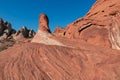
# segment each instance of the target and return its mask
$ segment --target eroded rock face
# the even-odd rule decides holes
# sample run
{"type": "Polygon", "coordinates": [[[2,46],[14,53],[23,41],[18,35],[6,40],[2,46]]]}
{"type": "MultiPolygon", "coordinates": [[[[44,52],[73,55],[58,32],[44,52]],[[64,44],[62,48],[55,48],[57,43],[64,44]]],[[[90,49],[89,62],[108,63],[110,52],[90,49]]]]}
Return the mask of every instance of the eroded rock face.
{"type": "Polygon", "coordinates": [[[112,47],[113,49],[117,49],[120,50],[120,25],[119,21],[120,21],[119,17],[117,18],[113,17],[112,19],[112,23],[110,25],[109,37],[110,43],[111,41],[112,47]]]}
{"type": "MultiPolygon", "coordinates": [[[[116,43],[116,44],[120,43],[118,39],[119,34],[117,30],[117,34],[112,32],[114,34],[114,38],[115,38],[116,35],[117,39],[114,39],[115,40],[114,41],[110,41],[113,40],[113,39],[110,39],[109,35],[111,34],[111,24],[114,24],[115,22],[115,25],[112,25],[113,27],[117,25],[118,29],[117,27],[118,30],[120,27],[119,20],[120,22],[120,0],[97,0],[96,2],[85,17],[81,18],[80,18],[67,26],[65,33],[65,35],[61,35],[67,38],[81,40],[88,42],[88,43],[100,46],[104,46],[113,48],[113,47],[115,44],[116,43]],[[116,42],[114,43],[112,42],[116,42]]],[[[114,49],[118,49],[119,48],[115,48],[115,46],[114,49]]]]}
{"type": "Polygon", "coordinates": [[[54,32],[54,35],[64,37],[66,32],[64,28],[58,27],[57,27],[54,32]]]}
{"type": "Polygon", "coordinates": [[[25,26],[24,26],[19,30],[17,31],[15,35],[18,36],[20,36],[24,38],[32,38],[36,35],[35,34],[34,30],[29,29],[25,26]]]}
{"type": "Polygon", "coordinates": [[[32,29],[30,29],[28,34],[29,38],[33,38],[35,36],[36,32],[32,29]]]}
{"type": "Polygon", "coordinates": [[[33,38],[34,37],[36,33],[32,30],[27,29],[26,25],[25,27],[24,25],[22,28],[15,33],[15,35],[13,35],[13,38],[16,40],[23,38],[33,38]]]}
{"type": "Polygon", "coordinates": [[[30,30],[25,27],[24,26],[21,30],[17,31],[14,29],[12,27],[11,23],[7,22],[8,21],[3,21],[2,17],[1,19],[0,17],[0,51],[1,51],[8,48],[9,47],[10,47],[16,43],[17,41],[18,43],[20,39],[21,41],[22,42],[27,41],[22,39],[29,39],[34,37],[35,33],[33,30],[30,30]]]}
{"type": "Polygon", "coordinates": [[[3,40],[9,38],[13,33],[13,31],[11,23],[6,22],[5,23],[1,17],[0,22],[0,40],[3,40]]]}
{"type": "Polygon", "coordinates": [[[4,28],[3,24],[3,21],[1,17],[0,20],[0,35],[1,35],[3,31],[3,26],[4,28]]]}
{"type": "Polygon", "coordinates": [[[17,40],[23,38],[33,38],[35,34],[36,33],[32,30],[26,29],[28,28],[24,26],[19,30],[17,31],[13,29],[11,23],[7,22],[8,21],[3,21],[2,17],[1,19],[0,17],[0,40],[3,40],[11,38],[17,40]]]}
{"type": "MultiPolygon", "coordinates": [[[[119,20],[120,16],[120,0],[114,0],[116,1],[110,0],[97,0],[96,2],[90,10],[86,15],[85,17],[77,19],[77,20],[72,23],[66,26],[68,27],[64,29],[60,28],[56,28],[54,32],[55,37],[56,36],[68,38],[70,39],[81,40],[85,41],[91,44],[100,46],[109,47],[115,49],[120,49],[119,43],[120,45],[120,41],[119,39],[120,35],[117,34],[120,34],[118,30],[120,27],[120,23],[119,25],[120,18],[119,20]],[[114,31],[110,29],[114,27],[115,26],[117,25],[118,26],[114,29],[117,29],[114,31]]],[[[39,31],[41,28],[41,31],[49,32],[48,29],[49,31],[48,23],[49,25],[48,17],[46,15],[42,14],[40,18],[39,24],[40,22],[39,31]]]]}

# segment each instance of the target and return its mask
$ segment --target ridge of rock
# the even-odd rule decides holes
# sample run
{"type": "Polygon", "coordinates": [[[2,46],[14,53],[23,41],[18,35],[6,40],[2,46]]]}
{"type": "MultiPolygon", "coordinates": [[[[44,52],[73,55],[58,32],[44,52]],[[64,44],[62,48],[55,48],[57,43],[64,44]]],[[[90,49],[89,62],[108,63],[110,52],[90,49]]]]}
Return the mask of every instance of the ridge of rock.
{"type": "Polygon", "coordinates": [[[14,37],[13,36],[16,36],[16,37],[18,36],[21,35],[21,38],[31,38],[34,37],[35,33],[33,30],[27,29],[27,27],[26,26],[23,26],[20,30],[16,31],[15,29],[13,29],[11,23],[8,22],[6,21],[3,21],[3,19],[2,18],[0,18],[0,40],[1,38],[3,39],[3,38],[6,39],[10,37],[14,39],[14,37]],[[4,37],[2,38],[2,37],[4,37]]]}
{"type": "Polygon", "coordinates": [[[13,35],[13,38],[16,40],[18,40],[22,38],[33,38],[34,37],[36,33],[35,34],[34,30],[27,29],[27,28],[28,27],[24,26],[22,28],[15,33],[15,35],[13,35]]]}
{"type": "Polygon", "coordinates": [[[21,43],[25,41],[26,40],[22,40],[25,39],[27,40],[28,38],[29,40],[34,37],[35,33],[33,30],[27,29],[27,27],[24,27],[17,31],[14,29],[12,27],[11,23],[8,22],[3,20],[4,19],[0,18],[0,51],[1,51],[8,48],[9,47],[13,46],[16,42],[17,43],[21,42],[21,43]]]}

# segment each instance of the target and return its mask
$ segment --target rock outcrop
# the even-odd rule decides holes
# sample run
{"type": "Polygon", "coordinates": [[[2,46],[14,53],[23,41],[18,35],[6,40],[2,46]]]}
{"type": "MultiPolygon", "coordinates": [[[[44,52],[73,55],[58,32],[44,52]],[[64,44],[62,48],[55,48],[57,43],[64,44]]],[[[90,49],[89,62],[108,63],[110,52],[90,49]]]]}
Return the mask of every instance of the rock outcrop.
{"type": "Polygon", "coordinates": [[[49,27],[49,23],[47,15],[43,14],[41,14],[39,20],[39,26],[38,31],[34,37],[31,42],[36,43],[42,43],[48,45],[54,45],[65,46],[63,44],[53,38],[54,37],[56,36],[52,35],[52,33],[50,31],[49,27]]]}
{"type": "Polygon", "coordinates": [[[22,28],[15,33],[15,35],[13,35],[13,38],[16,40],[18,40],[22,38],[33,38],[34,37],[36,33],[32,30],[27,29],[26,25],[25,27],[24,25],[22,28]]]}
{"type": "Polygon", "coordinates": [[[8,37],[15,39],[18,37],[21,38],[33,38],[35,34],[36,33],[32,30],[27,29],[27,27],[23,26],[20,30],[16,31],[17,30],[13,29],[11,23],[8,23],[6,20],[5,23],[1,17],[0,20],[0,41],[2,38],[2,40],[10,38],[8,37]]]}
{"type": "Polygon", "coordinates": [[[5,23],[1,17],[0,20],[0,40],[4,40],[10,37],[12,37],[10,36],[16,32],[13,28],[12,30],[12,26],[11,23],[6,22],[5,23]]]}
{"type": "Polygon", "coordinates": [[[17,42],[20,42],[18,41],[22,39],[24,43],[23,37],[25,39],[33,38],[35,34],[36,33],[32,30],[30,30],[25,27],[24,26],[21,30],[15,31],[17,30],[13,29],[11,23],[7,22],[8,21],[3,21],[2,17],[1,19],[0,17],[0,51],[1,51],[8,48],[9,47],[13,45],[17,42]]]}
{"type": "MultiPolygon", "coordinates": [[[[4,51],[0,52],[0,80],[120,80],[120,50],[116,50],[116,49],[120,49],[120,32],[119,13],[111,13],[112,9],[114,11],[119,9],[119,5],[120,1],[118,0],[97,0],[97,1],[87,15],[83,18],[77,20],[71,24],[68,25],[66,29],[57,28],[57,29],[54,34],[54,35],[50,33],[50,31],[48,23],[48,18],[46,15],[42,14],[40,17],[39,24],[39,28],[31,43],[19,44],[17,44],[4,51]],[[98,13],[95,12],[97,11],[98,13]],[[60,32],[61,34],[58,33],[60,32]],[[105,46],[107,47],[102,47],[105,46]]],[[[24,26],[22,33],[22,34],[26,35],[26,31],[25,33],[23,32],[27,30],[24,26]]],[[[3,23],[0,19],[0,24],[3,23]]]]}
{"type": "Polygon", "coordinates": [[[50,29],[49,28],[49,21],[48,17],[44,14],[41,14],[39,20],[39,30],[46,32],[51,33],[50,29]]]}
{"type": "Polygon", "coordinates": [[[65,35],[65,29],[60,27],[56,27],[55,32],[54,30],[54,35],[62,37],[66,36],[65,35]]]}
{"type": "Polygon", "coordinates": [[[111,34],[111,27],[113,27],[117,26],[117,30],[118,29],[120,28],[119,20],[120,22],[120,0],[97,0],[96,2],[91,9],[86,15],[85,17],[81,18],[80,18],[67,26],[67,28],[65,30],[65,35],[63,34],[62,36],[66,37],[66,38],[82,40],[88,42],[88,43],[100,46],[104,46],[109,47],[114,49],[118,49],[120,48],[118,44],[120,44],[120,43],[118,36],[120,37],[118,34],[120,34],[118,30],[116,35],[116,33],[112,33],[115,35],[113,35],[114,41],[112,41],[113,39],[112,40],[110,36],[111,34]],[[116,38],[117,36],[117,39],[115,39],[116,38]]]}

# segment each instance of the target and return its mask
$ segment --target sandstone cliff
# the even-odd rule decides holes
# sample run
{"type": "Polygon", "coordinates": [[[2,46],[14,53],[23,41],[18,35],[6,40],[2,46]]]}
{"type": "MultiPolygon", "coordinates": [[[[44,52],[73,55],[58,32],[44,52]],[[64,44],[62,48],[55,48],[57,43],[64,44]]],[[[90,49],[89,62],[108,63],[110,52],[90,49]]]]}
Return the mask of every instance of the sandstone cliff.
{"type": "MultiPolygon", "coordinates": [[[[109,47],[115,49],[120,49],[120,41],[119,37],[120,31],[119,33],[120,26],[119,21],[120,21],[119,17],[120,19],[120,0],[97,0],[96,2],[87,14],[82,18],[80,18],[67,26],[63,35],[60,36],[65,37],[66,37],[66,38],[82,40],[88,42],[88,43],[100,46],[104,46],[109,47]]],[[[56,34],[57,36],[57,31],[56,34]]]]}

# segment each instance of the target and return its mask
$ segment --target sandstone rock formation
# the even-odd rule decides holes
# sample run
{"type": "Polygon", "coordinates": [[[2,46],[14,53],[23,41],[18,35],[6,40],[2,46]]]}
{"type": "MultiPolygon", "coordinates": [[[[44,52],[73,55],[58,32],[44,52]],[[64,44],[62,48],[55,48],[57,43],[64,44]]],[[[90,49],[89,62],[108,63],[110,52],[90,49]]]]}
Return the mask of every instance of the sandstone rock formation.
{"type": "MultiPolygon", "coordinates": [[[[0,53],[0,80],[9,80],[7,79],[16,80],[119,80],[120,78],[120,55],[120,51],[116,51],[108,48],[104,48],[90,45],[82,42],[83,43],[77,43],[73,41],[74,42],[70,41],[73,43],[72,46],[77,48],[64,47],[53,45],[47,45],[35,43],[29,43],[20,45],[16,45],[0,53]]],[[[64,45],[67,45],[71,42],[65,41],[68,43],[64,45]]]]}
{"type": "Polygon", "coordinates": [[[55,32],[54,30],[54,35],[62,37],[66,36],[65,35],[65,29],[60,27],[56,27],[55,32]]]}
{"type": "Polygon", "coordinates": [[[8,21],[4,21],[2,20],[4,19],[0,18],[0,51],[1,51],[8,48],[8,47],[13,45],[17,42],[20,42],[17,40],[22,40],[20,39],[26,38],[24,39],[33,38],[35,34],[36,33],[32,30],[30,30],[25,27],[24,26],[21,30],[17,31],[13,29],[11,23],[7,22],[8,21]]]}
{"type": "MultiPolygon", "coordinates": [[[[116,49],[119,49],[120,47],[117,45],[114,44],[117,43],[117,44],[120,43],[120,41],[118,39],[113,41],[111,40],[114,40],[110,38],[111,32],[111,27],[118,26],[119,29],[120,27],[120,23],[119,25],[120,18],[119,20],[120,16],[120,0],[97,0],[97,1],[91,9],[86,15],[85,17],[81,18],[80,18],[67,26],[67,28],[65,30],[65,34],[61,36],[65,36],[67,38],[74,39],[83,40],[87,42],[95,45],[104,46],[116,49]],[[115,43],[113,43],[114,41],[115,43]],[[114,47],[115,46],[117,47],[114,47]]],[[[120,35],[115,35],[116,33],[112,33],[114,34],[114,38],[119,36],[120,35]]],[[[118,33],[116,34],[120,34],[120,33],[118,33]]]]}
{"type": "Polygon", "coordinates": [[[48,45],[56,45],[65,46],[63,44],[58,41],[52,38],[54,37],[51,33],[49,27],[49,23],[47,15],[43,14],[41,14],[39,20],[39,26],[37,34],[36,34],[31,42],[38,43],[42,43],[48,45]]]}
{"type": "Polygon", "coordinates": [[[12,26],[10,22],[9,24],[6,20],[5,23],[1,17],[0,20],[0,41],[2,41],[8,39],[12,37],[12,36],[10,35],[15,34],[16,31],[13,29],[12,30],[12,26]]]}
{"type": "MultiPolygon", "coordinates": [[[[120,50],[116,50],[116,49],[120,49],[120,40],[119,13],[110,13],[110,15],[109,16],[109,12],[117,10],[119,5],[118,6],[119,0],[97,0],[97,1],[87,15],[83,18],[77,20],[71,24],[68,25],[66,29],[57,28],[55,32],[54,31],[54,35],[50,33],[50,31],[48,23],[48,18],[46,15],[42,14],[40,17],[39,24],[39,28],[37,33],[33,39],[32,42],[33,43],[17,44],[1,52],[0,53],[0,80],[120,80],[120,50]],[[105,15],[101,15],[106,11],[105,15]],[[96,11],[100,11],[97,14],[96,11]],[[116,9],[114,8],[116,5],[116,9]],[[112,9],[108,8],[111,7],[112,9]],[[102,46],[107,46],[105,47],[102,46]]],[[[2,20],[0,20],[0,25],[2,22],[2,20]]]]}
{"type": "Polygon", "coordinates": [[[48,17],[44,14],[41,14],[39,20],[39,30],[46,32],[51,33],[50,29],[49,28],[49,21],[48,17]]]}
{"type": "Polygon", "coordinates": [[[31,38],[35,36],[35,32],[32,30],[27,29],[26,25],[25,27],[24,25],[22,28],[15,33],[15,35],[13,35],[13,38],[16,40],[18,40],[22,38],[31,38]]]}
{"type": "Polygon", "coordinates": [[[32,29],[31,28],[28,32],[28,36],[29,38],[33,38],[35,36],[36,32],[32,29]]]}
{"type": "Polygon", "coordinates": [[[1,17],[0,20],[0,35],[2,35],[4,27],[3,25],[3,21],[1,17]]]}
{"type": "Polygon", "coordinates": [[[30,38],[34,37],[35,33],[33,30],[26,29],[28,28],[24,26],[19,30],[17,31],[13,29],[11,23],[8,23],[6,20],[5,23],[1,17],[0,19],[0,41],[2,38],[2,40],[6,39],[10,37],[13,37],[13,39],[16,39],[16,37],[25,38],[30,38]]]}

